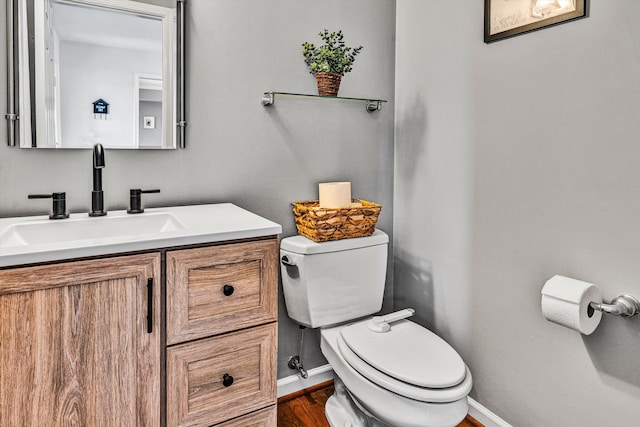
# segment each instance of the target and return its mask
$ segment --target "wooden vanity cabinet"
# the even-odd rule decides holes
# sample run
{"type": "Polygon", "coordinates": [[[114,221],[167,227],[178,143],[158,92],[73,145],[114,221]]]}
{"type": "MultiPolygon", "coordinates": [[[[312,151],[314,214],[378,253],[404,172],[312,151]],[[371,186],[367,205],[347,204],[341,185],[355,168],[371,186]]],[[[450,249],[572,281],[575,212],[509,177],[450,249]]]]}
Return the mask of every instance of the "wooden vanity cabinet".
{"type": "Polygon", "coordinates": [[[167,389],[167,426],[207,426],[221,424],[226,427],[255,426],[275,427],[276,393],[278,241],[274,239],[263,240],[200,248],[168,251],[166,257],[167,281],[167,336],[166,365],[167,389]]]}
{"type": "Polygon", "coordinates": [[[276,396],[278,239],[274,237],[197,247],[160,249],[154,252],[13,268],[0,269],[0,426],[165,426],[276,427],[276,396]]]}
{"type": "Polygon", "coordinates": [[[0,270],[0,426],[31,426],[36,425],[59,426],[156,426],[160,425],[161,323],[160,253],[146,254],[0,270]]]}

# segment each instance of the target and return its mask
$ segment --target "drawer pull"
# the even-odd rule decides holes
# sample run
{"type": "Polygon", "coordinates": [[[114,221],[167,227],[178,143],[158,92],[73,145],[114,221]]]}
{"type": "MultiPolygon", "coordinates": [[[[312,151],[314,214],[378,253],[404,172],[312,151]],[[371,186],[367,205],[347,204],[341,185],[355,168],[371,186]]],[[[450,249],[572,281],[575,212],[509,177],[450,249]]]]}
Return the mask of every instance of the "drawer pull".
{"type": "Polygon", "coordinates": [[[225,373],[223,376],[223,385],[226,387],[228,387],[232,385],[234,381],[234,378],[230,375],[225,373]]]}
{"type": "Polygon", "coordinates": [[[148,278],[147,285],[147,333],[153,333],[153,278],[148,278]]]}
{"type": "Polygon", "coordinates": [[[234,292],[234,287],[230,285],[224,285],[223,289],[223,293],[225,296],[229,296],[233,294],[234,292]]]}

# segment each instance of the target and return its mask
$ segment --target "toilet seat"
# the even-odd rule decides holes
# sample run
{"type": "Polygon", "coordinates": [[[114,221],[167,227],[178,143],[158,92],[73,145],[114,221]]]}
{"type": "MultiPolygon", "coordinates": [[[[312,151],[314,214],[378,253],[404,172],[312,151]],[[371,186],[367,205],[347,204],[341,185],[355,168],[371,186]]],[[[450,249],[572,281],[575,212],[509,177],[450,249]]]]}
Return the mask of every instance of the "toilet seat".
{"type": "Polygon", "coordinates": [[[446,342],[429,330],[408,320],[393,322],[390,332],[380,333],[369,331],[366,320],[342,328],[337,336],[338,349],[345,360],[350,366],[373,383],[402,396],[425,402],[451,402],[465,397],[472,388],[472,380],[470,372],[456,351],[446,342]]]}
{"type": "MultiPolygon", "coordinates": [[[[339,348],[338,339],[341,330],[345,325],[320,329],[321,341],[320,345],[322,352],[338,378],[344,382],[349,394],[358,407],[375,418],[391,426],[402,427],[419,427],[456,426],[462,421],[468,412],[468,404],[466,395],[457,400],[440,399],[434,398],[435,402],[423,401],[404,396],[377,384],[373,381],[361,374],[346,361],[339,348]]],[[[346,425],[341,418],[337,417],[332,425],[346,425]]],[[[433,392],[445,394],[447,389],[441,389],[433,392]]],[[[369,424],[354,423],[351,425],[362,427],[369,424]]],[[[327,417],[333,419],[334,414],[330,414],[327,407],[327,417]]],[[[472,381],[469,373],[464,381],[472,381]]]]}

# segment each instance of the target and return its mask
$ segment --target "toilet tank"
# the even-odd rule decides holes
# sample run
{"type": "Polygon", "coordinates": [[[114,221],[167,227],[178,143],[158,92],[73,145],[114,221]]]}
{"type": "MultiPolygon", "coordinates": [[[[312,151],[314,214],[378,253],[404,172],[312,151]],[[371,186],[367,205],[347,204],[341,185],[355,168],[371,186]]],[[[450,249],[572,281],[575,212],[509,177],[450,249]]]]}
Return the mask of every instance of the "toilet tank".
{"type": "Polygon", "coordinates": [[[280,246],[280,261],[284,294],[287,312],[290,318],[302,325],[313,328],[333,325],[375,313],[381,309],[385,284],[388,242],[388,236],[380,230],[376,230],[371,236],[318,243],[312,241],[302,236],[289,237],[282,240],[280,246]]]}

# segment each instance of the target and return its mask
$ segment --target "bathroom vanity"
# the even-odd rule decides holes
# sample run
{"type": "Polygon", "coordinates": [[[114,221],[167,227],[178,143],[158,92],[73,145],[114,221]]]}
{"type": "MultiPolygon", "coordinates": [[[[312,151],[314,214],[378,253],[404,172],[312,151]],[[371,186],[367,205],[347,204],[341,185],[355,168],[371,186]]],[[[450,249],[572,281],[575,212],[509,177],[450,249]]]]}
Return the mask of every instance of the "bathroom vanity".
{"type": "Polygon", "coordinates": [[[84,214],[72,214],[70,219],[53,221],[43,217],[0,219],[0,425],[52,425],[225,426],[276,426],[277,282],[279,225],[230,204],[148,209],[144,214],[127,216],[125,212],[111,212],[104,218],[91,218],[84,214]]]}

